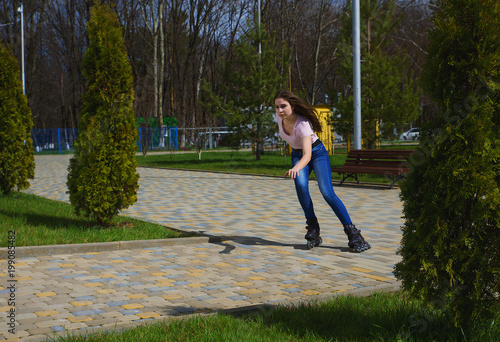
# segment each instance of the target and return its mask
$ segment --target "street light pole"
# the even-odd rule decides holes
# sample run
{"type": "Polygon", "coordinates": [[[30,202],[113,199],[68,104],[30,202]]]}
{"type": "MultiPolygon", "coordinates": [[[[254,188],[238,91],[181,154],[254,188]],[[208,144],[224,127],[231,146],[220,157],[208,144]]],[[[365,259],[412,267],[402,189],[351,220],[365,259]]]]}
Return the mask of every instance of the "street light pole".
{"type": "Polygon", "coordinates": [[[361,138],[361,75],[360,56],[361,52],[360,45],[360,0],[352,0],[352,12],[353,17],[352,22],[353,60],[353,91],[354,113],[354,149],[362,149],[361,138]]]}
{"type": "Polygon", "coordinates": [[[257,20],[258,22],[257,26],[259,43],[258,48],[259,65],[260,67],[261,61],[262,50],[261,43],[261,0],[258,0],[258,16],[257,20]]]}
{"type": "Polygon", "coordinates": [[[23,5],[21,2],[21,6],[18,9],[18,11],[21,15],[21,33],[22,57],[22,80],[23,90],[23,94],[25,94],[25,71],[24,52],[24,18],[23,9],[23,5]]]}

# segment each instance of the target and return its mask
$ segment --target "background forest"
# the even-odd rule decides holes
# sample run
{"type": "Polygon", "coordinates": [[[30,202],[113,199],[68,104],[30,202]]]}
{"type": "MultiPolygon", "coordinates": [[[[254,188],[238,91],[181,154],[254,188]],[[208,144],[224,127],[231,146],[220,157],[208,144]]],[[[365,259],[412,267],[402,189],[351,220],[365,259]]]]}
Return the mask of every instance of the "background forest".
{"type": "MultiPolygon", "coordinates": [[[[207,81],[214,92],[223,96],[224,80],[220,72],[221,64],[229,65],[236,59],[236,43],[256,26],[257,0],[111,0],[124,30],[124,39],[133,74],[135,95],[134,108],[136,118],[176,116],[179,128],[216,126],[218,122],[204,105],[203,81],[207,81]]],[[[82,74],[82,60],[89,43],[86,28],[93,0],[24,0],[25,67],[26,93],[33,114],[34,128],[77,128],[82,106],[82,95],[86,82],[82,74]]],[[[332,104],[349,95],[352,81],[345,73],[345,62],[350,52],[345,46],[346,26],[351,14],[350,0],[261,0],[261,22],[266,31],[275,37],[275,46],[286,46],[290,51],[290,64],[281,71],[290,88],[312,104],[332,104]]],[[[427,31],[431,26],[432,3],[427,0],[360,0],[369,9],[371,3],[377,3],[380,13],[386,13],[387,6],[394,6],[394,14],[390,18],[373,13],[362,18],[362,44],[374,51],[378,46],[369,46],[372,40],[383,47],[383,56],[405,58],[408,66],[402,71],[413,80],[419,80],[426,55],[427,31]]],[[[20,0],[4,0],[0,6],[0,40],[11,47],[21,67],[21,39],[20,0]]],[[[434,107],[423,95],[420,101],[421,119],[433,115],[434,107]]]]}

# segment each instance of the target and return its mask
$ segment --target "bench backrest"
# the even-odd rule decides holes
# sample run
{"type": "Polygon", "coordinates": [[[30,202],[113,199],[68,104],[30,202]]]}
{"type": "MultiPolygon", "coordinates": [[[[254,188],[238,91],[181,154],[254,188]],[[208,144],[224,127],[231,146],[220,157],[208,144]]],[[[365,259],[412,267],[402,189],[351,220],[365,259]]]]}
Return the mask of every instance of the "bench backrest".
{"type": "Polygon", "coordinates": [[[415,150],[386,150],[367,149],[363,150],[352,150],[348,153],[345,165],[365,166],[387,168],[405,168],[409,157],[415,150]]]}

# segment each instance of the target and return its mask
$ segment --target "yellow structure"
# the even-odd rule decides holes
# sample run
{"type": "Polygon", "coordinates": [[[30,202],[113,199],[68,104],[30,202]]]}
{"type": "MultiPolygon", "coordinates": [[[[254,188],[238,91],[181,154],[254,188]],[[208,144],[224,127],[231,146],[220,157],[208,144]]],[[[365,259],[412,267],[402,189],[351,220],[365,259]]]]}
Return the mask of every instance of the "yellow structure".
{"type": "MultiPolygon", "coordinates": [[[[315,110],[319,120],[323,131],[321,133],[315,132],[324,145],[328,153],[328,154],[334,155],[334,141],[335,137],[331,126],[329,123],[329,119],[331,116],[331,108],[327,106],[323,105],[312,106],[315,110]]],[[[283,140],[280,149],[283,155],[283,148],[285,144],[283,140]]],[[[288,154],[291,154],[291,147],[287,144],[288,150],[288,154]]]]}
{"type": "Polygon", "coordinates": [[[320,121],[323,132],[320,133],[316,132],[319,138],[323,143],[329,155],[330,154],[334,154],[334,141],[335,137],[331,125],[329,124],[329,120],[332,114],[331,107],[323,105],[317,105],[313,106],[316,111],[319,121],[320,121]]]}
{"type": "MultiPolygon", "coordinates": [[[[334,154],[334,143],[335,137],[332,126],[329,122],[332,114],[331,107],[323,105],[317,105],[313,106],[316,111],[318,117],[322,126],[323,132],[317,134],[320,139],[323,143],[329,154],[334,154]]],[[[380,138],[379,140],[380,129],[378,119],[376,122],[376,135],[377,133],[376,149],[380,149],[380,138]]],[[[347,149],[349,153],[351,144],[351,138],[350,133],[347,137],[347,149]]],[[[362,147],[366,144],[362,141],[362,147]]]]}
{"type": "MultiPolygon", "coordinates": [[[[332,114],[331,107],[324,105],[317,105],[313,107],[315,110],[323,131],[321,133],[315,132],[324,145],[329,155],[333,155],[335,151],[334,150],[334,143],[335,137],[334,132],[332,126],[329,122],[332,114]]],[[[350,150],[351,142],[351,138],[350,133],[347,137],[347,147],[348,153],[350,150]]],[[[377,120],[376,127],[377,137],[379,134],[379,125],[377,120]]],[[[377,149],[380,149],[380,141],[381,140],[377,139],[376,146],[377,149]]],[[[281,155],[283,152],[284,142],[282,142],[281,151],[281,155]]],[[[292,147],[288,146],[288,153],[291,154],[291,148],[292,147]]],[[[364,145],[364,142],[361,143],[364,145]]]]}

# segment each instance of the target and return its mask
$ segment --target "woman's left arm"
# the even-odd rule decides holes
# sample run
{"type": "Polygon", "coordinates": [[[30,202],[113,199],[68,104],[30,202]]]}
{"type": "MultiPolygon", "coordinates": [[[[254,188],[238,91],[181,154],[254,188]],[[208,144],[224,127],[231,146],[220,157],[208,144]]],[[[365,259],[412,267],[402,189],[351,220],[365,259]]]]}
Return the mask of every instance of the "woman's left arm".
{"type": "Polygon", "coordinates": [[[298,175],[299,171],[305,167],[310,161],[312,156],[312,148],[311,137],[310,135],[306,135],[301,139],[302,147],[302,157],[296,165],[285,173],[285,177],[290,176],[292,180],[296,178],[298,175]]]}

